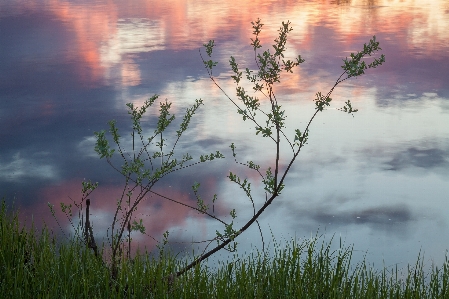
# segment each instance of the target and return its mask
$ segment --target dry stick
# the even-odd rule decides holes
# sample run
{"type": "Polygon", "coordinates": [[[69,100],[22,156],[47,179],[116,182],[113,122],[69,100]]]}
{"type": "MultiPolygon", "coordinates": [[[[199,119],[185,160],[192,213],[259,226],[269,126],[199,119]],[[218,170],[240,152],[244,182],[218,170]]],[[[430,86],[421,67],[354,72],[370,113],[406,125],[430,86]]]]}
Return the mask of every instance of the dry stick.
{"type": "Polygon", "coordinates": [[[93,249],[94,252],[96,257],[98,257],[98,252],[96,243],[93,235],[93,231],[89,220],[89,213],[90,199],[87,199],[86,202],[86,213],[85,230],[84,232],[85,236],[85,240],[88,247],[89,248],[93,249]]]}

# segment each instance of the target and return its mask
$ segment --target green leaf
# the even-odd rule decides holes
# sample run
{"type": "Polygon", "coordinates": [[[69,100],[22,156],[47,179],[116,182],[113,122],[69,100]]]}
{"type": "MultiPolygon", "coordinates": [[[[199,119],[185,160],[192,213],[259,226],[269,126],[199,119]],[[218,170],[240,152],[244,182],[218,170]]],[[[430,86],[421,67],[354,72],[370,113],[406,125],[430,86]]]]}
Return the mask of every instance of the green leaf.
{"type": "Polygon", "coordinates": [[[95,147],[95,151],[100,155],[100,159],[104,157],[108,158],[112,157],[115,150],[110,148],[109,144],[105,136],[105,131],[103,130],[99,132],[94,132],[94,136],[95,135],[97,139],[95,147]]]}

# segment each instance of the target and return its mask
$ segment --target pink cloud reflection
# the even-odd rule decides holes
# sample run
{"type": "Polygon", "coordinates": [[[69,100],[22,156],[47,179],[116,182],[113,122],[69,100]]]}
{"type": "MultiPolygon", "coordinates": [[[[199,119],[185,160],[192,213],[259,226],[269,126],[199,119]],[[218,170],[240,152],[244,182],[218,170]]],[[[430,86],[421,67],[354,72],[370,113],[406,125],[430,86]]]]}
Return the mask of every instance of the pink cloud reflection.
{"type": "MultiPolygon", "coordinates": [[[[139,232],[133,232],[132,237],[134,242],[132,246],[134,251],[138,246],[141,250],[145,248],[149,251],[153,250],[157,244],[157,240],[161,240],[164,232],[174,227],[182,227],[186,225],[186,221],[193,218],[198,224],[198,238],[206,240],[204,225],[207,216],[202,215],[188,207],[180,205],[156,195],[149,193],[139,206],[138,210],[134,215],[138,223],[141,218],[145,227],[147,236],[143,235],[139,232]]],[[[82,197],[81,186],[82,179],[73,179],[55,186],[47,187],[40,192],[40,200],[31,206],[20,209],[20,221],[29,227],[32,219],[38,229],[42,228],[44,223],[57,236],[63,235],[60,228],[62,228],[66,236],[73,234],[73,230],[68,219],[60,207],[60,203],[73,204],[72,212],[76,221],[78,217],[78,209],[74,206],[73,201],[79,203],[82,197]],[[48,203],[52,204],[59,224],[51,214],[48,203]]],[[[121,186],[113,185],[101,185],[89,196],[91,200],[90,213],[91,221],[97,238],[106,237],[106,232],[111,225],[117,202],[123,190],[121,186]]],[[[171,187],[155,189],[153,191],[187,205],[196,206],[196,198],[186,190],[180,190],[171,187]]],[[[208,193],[216,187],[216,179],[210,177],[201,184],[201,188],[208,193]]],[[[218,217],[230,213],[219,203],[215,203],[214,214],[218,217]]],[[[102,242],[98,239],[97,244],[102,242]]]]}

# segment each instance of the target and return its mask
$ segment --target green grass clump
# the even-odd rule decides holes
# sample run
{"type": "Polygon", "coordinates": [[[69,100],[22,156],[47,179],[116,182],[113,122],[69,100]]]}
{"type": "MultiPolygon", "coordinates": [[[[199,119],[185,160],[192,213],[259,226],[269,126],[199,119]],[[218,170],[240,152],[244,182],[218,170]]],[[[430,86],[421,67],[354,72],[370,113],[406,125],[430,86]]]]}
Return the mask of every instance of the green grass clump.
{"type": "Polygon", "coordinates": [[[284,248],[277,246],[271,257],[263,253],[256,252],[243,259],[237,259],[219,265],[217,269],[210,269],[205,266],[199,266],[172,281],[166,278],[186,263],[169,255],[152,258],[147,255],[138,255],[132,260],[123,259],[119,267],[117,279],[112,281],[108,263],[97,257],[80,242],[72,241],[65,243],[57,243],[45,228],[39,234],[33,229],[27,230],[20,227],[16,213],[8,214],[4,202],[0,211],[0,297],[5,298],[423,298],[449,298],[448,282],[449,278],[449,263],[447,259],[441,268],[434,267],[425,272],[422,258],[418,257],[416,264],[404,270],[405,274],[401,274],[398,269],[375,271],[363,262],[351,266],[352,248],[331,249],[331,244],[324,243],[320,246],[313,240],[298,244],[293,241],[284,248]]]}

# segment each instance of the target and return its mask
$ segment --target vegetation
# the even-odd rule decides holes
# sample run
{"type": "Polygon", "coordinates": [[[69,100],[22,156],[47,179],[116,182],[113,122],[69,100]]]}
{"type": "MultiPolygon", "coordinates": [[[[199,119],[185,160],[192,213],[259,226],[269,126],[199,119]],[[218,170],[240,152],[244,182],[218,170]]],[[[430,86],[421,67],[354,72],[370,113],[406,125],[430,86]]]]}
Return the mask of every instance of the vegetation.
{"type": "MultiPolygon", "coordinates": [[[[195,158],[190,154],[177,148],[179,141],[188,128],[192,118],[204,103],[200,98],[187,110],[175,133],[168,129],[175,124],[175,116],[170,113],[171,103],[166,100],[160,102],[158,121],[144,128],[141,121],[145,114],[158,100],[158,95],[154,95],[140,107],[136,107],[131,103],[127,104],[132,123],[131,142],[122,137],[114,119],[109,122],[109,140],[105,131],[95,132],[96,140],[95,150],[101,158],[105,158],[112,168],[121,174],[124,179],[123,189],[117,196],[115,203],[116,207],[112,223],[107,232],[110,255],[110,263],[111,279],[117,279],[120,274],[119,269],[123,257],[130,258],[132,236],[135,232],[146,233],[143,219],[137,217],[137,212],[142,202],[150,200],[150,196],[158,196],[173,203],[185,206],[222,224],[222,230],[205,240],[195,240],[196,243],[204,243],[207,250],[194,257],[189,264],[168,275],[166,279],[170,281],[184,274],[220,250],[237,251],[237,238],[253,225],[258,225],[263,244],[263,233],[257,220],[281,194],[285,187],[285,180],[300,152],[307,143],[311,125],[316,116],[330,107],[332,101],[331,94],[338,85],[348,79],[363,75],[367,69],[379,67],[385,60],[384,54],[368,63],[366,59],[381,50],[375,36],[364,46],[362,51],[352,54],[343,61],[342,72],[326,95],[318,92],[315,99],[315,110],[303,129],[287,130],[285,121],[287,114],[276,94],[278,84],[284,74],[292,73],[294,69],[305,61],[299,54],[293,61],[284,58],[289,33],[293,30],[289,22],[283,22],[272,48],[260,53],[262,46],[259,38],[263,25],[259,19],[252,23],[254,37],[251,44],[254,51],[254,69],[247,68],[241,72],[235,58],[231,56],[229,62],[233,74],[231,77],[235,84],[235,99],[228,95],[213,76],[213,69],[218,63],[212,60],[214,45],[213,39],[204,45],[208,60],[204,59],[200,50],[200,55],[211,80],[237,109],[237,113],[246,121],[254,125],[256,135],[271,142],[272,148],[264,148],[272,153],[272,159],[265,165],[259,165],[252,161],[239,161],[237,153],[237,148],[234,142],[230,144],[233,162],[254,173],[259,180],[240,177],[238,173],[229,172],[227,179],[238,187],[251,203],[253,209],[252,214],[248,219],[239,220],[243,225],[236,229],[234,223],[240,211],[229,208],[230,221],[214,211],[215,202],[223,200],[217,193],[208,199],[202,198],[201,183],[192,180],[192,191],[196,198],[196,204],[187,204],[153,191],[162,178],[187,167],[197,167],[218,159],[224,159],[225,155],[218,150],[211,153],[205,153],[195,158]],[[253,198],[252,182],[258,182],[263,188],[264,198],[253,198]],[[248,85],[253,91],[247,92],[248,85]]],[[[83,185],[83,195],[80,201],[73,201],[74,206],[79,209],[80,221],[77,225],[72,222],[72,204],[61,203],[61,208],[71,222],[79,241],[84,243],[98,256],[98,249],[89,219],[90,195],[99,184],[85,181],[83,185]]],[[[340,110],[351,115],[357,111],[348,100],[340,110]]],[[[164,234],[161,247],[169,242],[169,230],[164,234]]]]}
{"type": "Polygon", "coordinates": [[[320,243],[317,238],[299,244],[293,241],[284,248],[277,244],[271,258],[266,257],[268,253],[256,252],[247,257],[234,259],[220,264],[215,270],[197,264],[192,270],[172,281],[162,279],[177,269],[184,267],[186,263],[167,254],[152,259],[147,255],[138,255],[133,259],[122,259],[116,279],[111,279],[109,268],[84,245],[75,240],[59,245],[46,229],[38,233],[32,229],[26,230],[20,227],[16,213],[8,212],[3,201],[0,212],[0,293],[3,298],[208,298],[400,298],[449,298],[449,263],[448,259],[441,268],[434,267],[429,271],[424,271],[424,265],[419,257],[414,267],[408,267],[403,274],[398,268],[375,271],[364,262],[351,265],[352,248],[341,247],[336,250],[331,250],[331,244],[320,243]]]}
{"type": "MultiPolygon", "coordinates": [[[[96,152],[124,177],[123,191],[117,196],[115,213],[107,235],[107,246],[98,246],[90,220],[90,205],[94,205],[89,196],[99,185],[86,180],[82,184],[83,197],[72,204],[61,203],[61,208],[74,228],[75,235],[65,243],[58,243],[45,228],[41,233],[20,228],[16,214],[9,215],[3,203],[0,215],[0,293],[7,298],[55,298],[59,297],[112,298],[446,298],[449,273],[447,260],[441,269],[435,267],[426,273],[421,257],[403,273],[397,269],[384,269],[378,272],[363,262],[351,265],[352,249],[343,247],[333,250],[330,244],[318,244],[319,238],[297,243],[294,239],[285,248],[277,244],[271,256],[264,248],[245,257],[235,256],[233,260],[219,262],[217,268],[211,269],[200,263],[222,249],[236,253],[238,237],[253,225],[257,225],[263,238],[258,219],[284,190],[286,177],[308,139],[311,125],[316,116],[331,106],[331,94],[336,87],[345,80],[363,75],[367,69],[379,67],[386,60],[383,55],[367,64],[365,59],[382,49],[374,37],[358,52],[345,59],[342,72],[326,95],[318,92],[315,99],[315,109],[303,130],[297,129],[288,132],[285,123],[287,115],[275,93],[282,74],[291,72],[304,61],[300,55],[293,61],[284,59],[288,35],[291,31],[290,22],[282,23],[272,51],[258,52],[261,47],[259,37],[263,24],[259,20],[253,22],[254,36],[251,45],[254,50],[255,70],[241,71],[234,57],[230,57],[231,77],[236,86],[234,99],[223,90],[212,74],[217,63],[212,60],[214,41],[204,44],[208,61],[200,54],[210,78],[236,108],[243,120],[254,124],[255,134],[270,141],[272,145],[272,160],[266,165],[261,166],[252,161],[241,162],[237,157],[237,148],[233,142],[230,146],[233,161],[257,174],[266,197],[261,199],[253,198],[252,180],[230,172],[227,178],[239,188],[252,204],[253,214],[238,228],[233,227],[239,211],[228,209],[232,220],[222,219],[214,210],[215,202],[221,198],[216,194],[210,199],[203,199],[200,183],[192,181],[192,191],[196,198],[196,204],[189,205],[155,192],[154,188],[162,178],[187,167],[197,167],[226,157],[219,151],[205,153],[195,158],[187,152],[180,153],[177,146],[192,118],[204,103],[200,98],[187,110],[175,133],[168,129],[175,124],[175,116],[170,113],[171,103],[166,100],[160,102],[158,120],[148,128],[142,126],[141,120],[145,114],[159,99],[155,94],[140,107],[127,104],[132,123],[131,142],[127,142],[120,134],[115,121],[109,121],[109,133],[113,143],[112,148],[105,131],[96,132],[96,152]],[[163,248],[170,241],[168,231],[163,235],[157,256],[141,253],[131,256],[132,236],[136,232],[147,234],[142,220],[136,217],[140,205],[150,195],[159,196],[176,204],[181,204],[222,224],[222,230],[204,242],[208,245],[204,251],[188,260],[174,257],[163,248]],[[73,223],[73,212],[77,208],[79,223],[73,223]],[[253,89],[251,96],[245,88],[249,85],[253,89]],[[284,147],[289,149],[290,155],[285,155],[284,147]]],[[[351,114],[358,112],[348,100],[339,110],[351,114]]],[[[54,216],[54,207],[49,205],[54,216]]]]}

